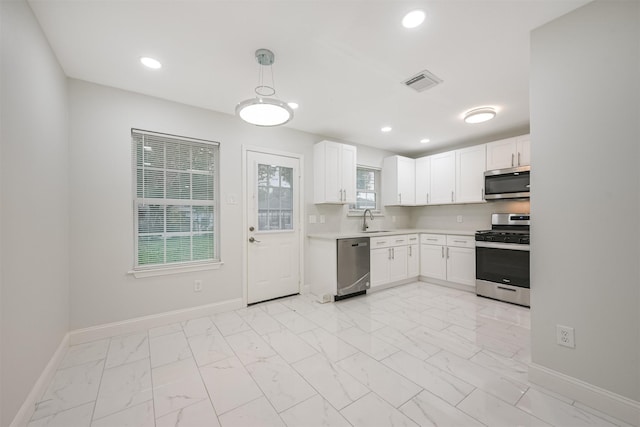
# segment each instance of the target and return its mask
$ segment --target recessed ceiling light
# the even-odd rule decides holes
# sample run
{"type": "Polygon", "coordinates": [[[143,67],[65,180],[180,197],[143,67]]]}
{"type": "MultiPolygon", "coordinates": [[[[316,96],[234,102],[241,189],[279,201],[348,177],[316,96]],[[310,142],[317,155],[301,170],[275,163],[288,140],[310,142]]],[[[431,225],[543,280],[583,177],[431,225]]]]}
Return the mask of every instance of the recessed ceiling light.
{"type": "Polygon", "coordinates": [[[299,108],[299,104],[295,102],[290,102],[288,103],[289,107],[290,107],[295,110],[295,109],[299,108]]]}
{"type": "Polygon", "coordinates": [[[421,138],[420,143],[425,144],[430,142],[430,140],[425,138],[426,139],[422,139],[421,138]]]}
{"type": "Polygon", "coordinates": [[[424,11],[420,10],[415,10],[406,14],[402,20],[402,24],[405,28],[409,28],[409,29],[418,27],[422,24],[426,16],[424,11]]]}
{"type": "Polygon", "coordinates": [[[381,128],[381,131],[384,132],[389,132],[393,129],[389,126],[385,126],[381,128]]]}
{"type": "Polygon", "coordinates": [[[140,57],[140,62],[147,67],[153,69],[159,69],[163,66],[162,65],[159,61],[153,58],[149,57],[140,57]]]}
{"type": "Polygon", "coordinates": [[[485,122],[492,119],[496,116],[496,110],[490,107],[480,107],[482,108],[477,108],[469,111],[464,114],[464,121],[467,123],[473,124],[485,122]]]}

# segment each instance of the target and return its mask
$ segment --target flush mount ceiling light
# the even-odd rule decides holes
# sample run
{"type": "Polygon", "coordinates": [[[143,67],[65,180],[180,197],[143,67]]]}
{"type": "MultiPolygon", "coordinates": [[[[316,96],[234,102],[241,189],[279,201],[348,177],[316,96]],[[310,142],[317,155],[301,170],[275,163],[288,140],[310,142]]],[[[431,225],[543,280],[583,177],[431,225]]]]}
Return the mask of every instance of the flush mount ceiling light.
{"type": "Polygon", "coordinates": [[[409,29],[418,27],[422,24],[426,16],[424,11],[420,10],[415,10],[406,14],[402,20],[402,24],[404,27],[409,29]]]}
{"type": "Polygon", "coordinates": [[[258,49],[255,53],[256,60],[259,64],[259,82],[255,89],[256,97],[241,102],[237,105],[235,110],[237,115],[246,122],[258,126],[277,126],[282,125],[290,121],[293,117],[293,110],[291,106],[275,97],[275,90],[273,80],[273,72],[271,67],[275,60],[275,55],[269,49],[258,49]],[[264,83],[264,70],[267,66],[271,72],[271,86],[264,83]]]}
{"type": "Polygon", "coordinates": [[[464,117],[464,121],[467,123],[473,124],[485,122],[492,119],[496,116],[496,110],[490,107],[480,107],[482,108],[477,108],[469,111],[465,113],[464,117]]]}
{"type": "Polygon", "coordinates": [[[163,66],[162,65],[159,61],[153,58],[149,57],[140,57],[140,62],[147,67],[153,69],[159,69],[163,66]]]}

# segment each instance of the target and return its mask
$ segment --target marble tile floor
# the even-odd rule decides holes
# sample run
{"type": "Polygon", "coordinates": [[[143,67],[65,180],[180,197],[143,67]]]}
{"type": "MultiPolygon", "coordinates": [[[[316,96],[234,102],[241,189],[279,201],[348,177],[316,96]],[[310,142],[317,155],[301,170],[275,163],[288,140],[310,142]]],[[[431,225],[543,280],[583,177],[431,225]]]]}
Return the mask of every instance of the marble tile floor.
{"type": "Polygon", "coordinates": [[[307,294],[255,305],[247,308],[70,347],[52,381],[38,403],[28,427],[146,427],[373,426],[626,426],[620,421],[528,382],[530,316],[528,309],[477,297],[473,294],[425,283],[414,283],[334,303],[320,304],[307,294]]]}

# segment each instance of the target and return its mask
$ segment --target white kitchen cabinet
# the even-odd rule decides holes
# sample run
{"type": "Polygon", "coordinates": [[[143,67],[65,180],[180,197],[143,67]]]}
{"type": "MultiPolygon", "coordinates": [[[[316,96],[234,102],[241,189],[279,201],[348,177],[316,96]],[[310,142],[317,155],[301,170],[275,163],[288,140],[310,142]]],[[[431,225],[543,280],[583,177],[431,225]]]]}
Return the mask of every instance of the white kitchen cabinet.
{"type": "Polygon", "coordinates": [[[445,254],[446,244],[446,235],[422,234],[420,238],[421,247],[420,248],[420,275],[441,280],[446,280],[447,275],[445,254]]]}
{"type": "Polygon", "coordinates": [[[516,158],[518,166],[522,166],[531,165],[530,142],[530,134],[528,134],[517,137],[517,141],[516,150],[517,151],[516,158]]]}
{"type": "Polygon", "coordinates": [[[408,248],[405,244],[404,246],[395,246],[391,248],[391,259],[389,265],[389,273],[388,282],[390,283],[402,280],[408,278],[408,248]]]}
{"type": "Polygon", "coordinates": [[[475,287],[475,241],[474,236],[453,235],[421,234],[420,239],[421,246],[420,251],[420,275],[430,278],[442,280],[471,287],[475,287]]]}
{"type": "Polygon", "coordinates": [[[355,203],[356,197],[356,164],[357,150],[355,146],[329,141],[322,141],[314,145],[314,203],[319,204],[325,203],[330,204],[342,204],[355,203]]]}
{"type": "Polygon", "coordinates": [[[415,167],[415,160],[413,159],[401,156],[392,156],[384,159],[382,174],[382,197],[383,205],[388,206],[411,206],[415,205],[415,188],[416,182],[415,167]]]}
{"type": "Polygon", "coordinates": [[[417,266],[418,249],[411,246],[418,246],[418,234],[411,235],[398,235],[370,238],[370,244],[371,248],[370,257],[370,263],[371,287],[375,288],[379,286],[401,281],[410,278],[419,276],[419,272],[417,266]]]}
{"type": "Polygon", "coordinates": [[[419,247],[420,249],[419,241],[419,237],[417,234],[408,235],[408,244],[407,248],[408,252],[407,257],[407,277],[415,277],[419,276],[420,256],[419,247]]]}
{"type": "Polygon", "coordinates": [[[465,203],[480,202],[484,201],[484,175],[486,159],[486,146],[483,144],[455,151],[456,161],[456,180],[455,203],[465,203]]]}
{"type": "Polygon", "coordinates": [[[415,183],[416,205],[426,205],[430,203],[431,181],[431,156],[425,156],[415,160],[415,177],[416,175],[415,183]]]}
{"type": "Polygon", "coordinates": [[[475,249],[460,247],[447,246],[447,280],[453,282],[471,286],[475,286],[475,249]]]}
{"type": "Polygon", "coordinates": [[[455,199],[455,188],[456,170],[455,172],[456,158],[455,151],[451,151],[431,156],[431,177],[430,181],[431,185],[430,200],[429,204],[446,204],[453,203],[455,199]]]}
{"type": "Polygon", "coordinates": [[[504,169],[509,168],[530,165],[530,134],[505,139],[488,143],[486,150],[487,155],[486,162],[486,170],[504,169]]]}
{"type": "Polygon", "coordinates": [[[373,288],[388,283],[391,253],[390,248],[371,249],[370,254],[370,272],[371,288],[373,288]]]}

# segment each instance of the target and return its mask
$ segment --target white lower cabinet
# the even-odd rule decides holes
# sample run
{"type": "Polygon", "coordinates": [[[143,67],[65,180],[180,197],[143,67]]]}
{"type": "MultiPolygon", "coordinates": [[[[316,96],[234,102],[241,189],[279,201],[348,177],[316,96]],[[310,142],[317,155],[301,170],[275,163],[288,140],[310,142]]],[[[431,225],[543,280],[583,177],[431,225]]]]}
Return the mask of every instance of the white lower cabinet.
{"type": "Polygon", "coordinates": [[[472,287],[475,287],[475,240],[474,236],[453,235],[421,234],[420,240],[421,244],[420,253],[420,275],[427,277],[447,281],[472,287]]]}
{"type": "Polygon", "coordinates": [[[446,280],[447,274],[445,253],[445,246],[432,244],[422,244],[420,252],[420,272],[422,276],[445,280],[446,280]]]}
{"type": "Polygon", "coordinates": [[[371,248],[370,257],[370,262],[371,288],[379,286],[404,280],[413,277],[417,277],[419,273],[418,260],[418,235],[396,235],[394,236],[389,236],[370,238],[370,244],[371,248]],[[417,242],[412,244],[409,242],[417,242]]]}
{"type": "Polygon", "coordinates": [[[407,277],[415,277],[419,275],[420,257],[419,246],[418,242],[414,244],[407,245],[408,252],[407,259],[408,259],[407,264],[407,277]]]}
{"type": "Polygon", "coordinates": [[[388,282],[389,274],[389,268],[391,253],[390,248],[380,248],[378,249],[371,249],[370,256],[370,267],[371,287],[374,288],[388,282]]]}

